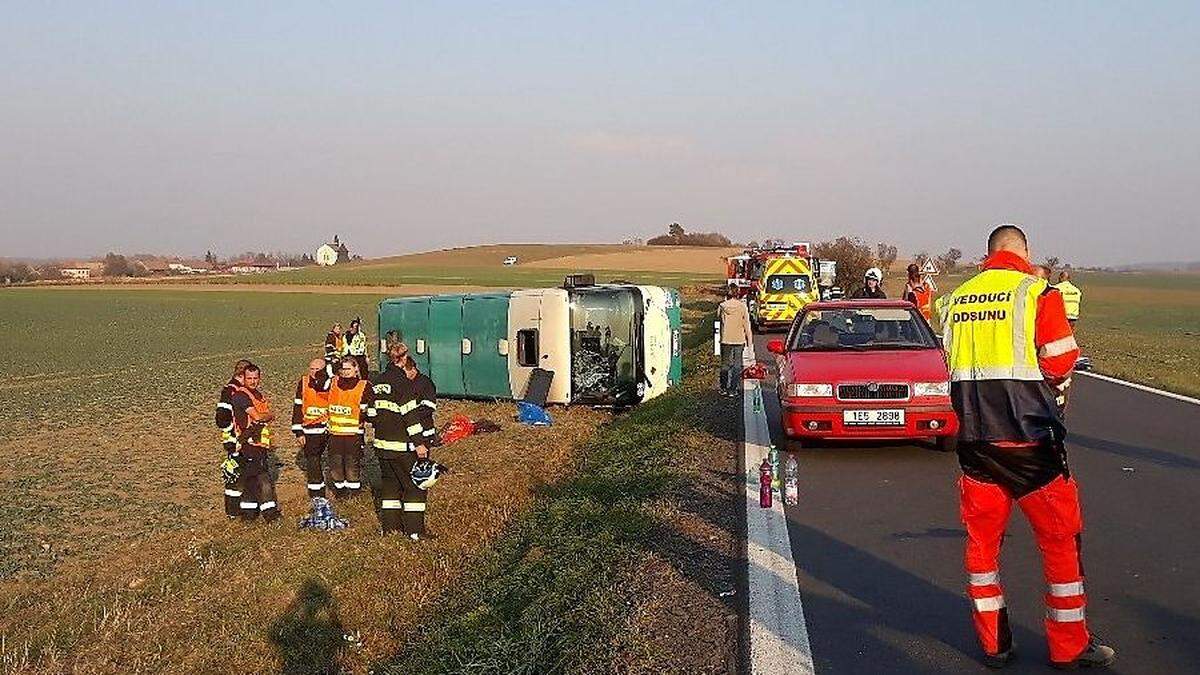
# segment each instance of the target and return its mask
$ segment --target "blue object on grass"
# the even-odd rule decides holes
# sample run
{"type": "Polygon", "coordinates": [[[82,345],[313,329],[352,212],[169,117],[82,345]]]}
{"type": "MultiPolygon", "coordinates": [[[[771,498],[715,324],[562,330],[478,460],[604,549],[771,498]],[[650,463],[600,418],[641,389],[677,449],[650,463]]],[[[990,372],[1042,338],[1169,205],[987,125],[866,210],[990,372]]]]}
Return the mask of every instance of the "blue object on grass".
{"type": "Polygon", "coordinates": [[[298,526],[302,529],[314,529],[326,531],[345,529],[348,525],[348,521],[337,516],[329,500],[323,497],[313,497],[311,501],[311,512],[300,521],[298,526]]]}
{"type": "Polygon", "coordinates": [[[521,423],[536,426],[550,426],[553,422],[545,409],[532,403],[524,402],[518,402],[518,411],[517,420],[521,423]]]}

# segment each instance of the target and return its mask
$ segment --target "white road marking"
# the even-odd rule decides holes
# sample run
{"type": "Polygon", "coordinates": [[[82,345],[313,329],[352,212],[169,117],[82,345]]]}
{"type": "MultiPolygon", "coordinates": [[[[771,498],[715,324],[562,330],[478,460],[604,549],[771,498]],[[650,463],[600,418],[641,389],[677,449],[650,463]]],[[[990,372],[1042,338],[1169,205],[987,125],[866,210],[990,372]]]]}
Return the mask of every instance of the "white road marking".
{"type": "Polygon", "coordinates": [[[1200,405],[1200,399],[1155,388],[1109,376],[1103,375],[1089,371],[1076,371],[1075,375],[1081,375],[1113,383],[1146,392],[1159,395],[1195,405],[1200,405]]]}
{"type": "MultiPolygon", "coordinates": [[[[782,498],[776,495],[770,509],[760,508],[758,496],[758,467],[769,453],[770,435],[764,405],[755,413],[754,402],[762,400],[761,382],[755,380],[744,380],[743,387],[744,460],[747,474],[745,488],[747,532],[750,673],[767,674],[783,673],[809,675],[816,671],[799,592],[795,563],[793,559],[782,498]]],[[[747,345],[743,364],[748,365],[755,363],[752,345],[747,345]]]]}

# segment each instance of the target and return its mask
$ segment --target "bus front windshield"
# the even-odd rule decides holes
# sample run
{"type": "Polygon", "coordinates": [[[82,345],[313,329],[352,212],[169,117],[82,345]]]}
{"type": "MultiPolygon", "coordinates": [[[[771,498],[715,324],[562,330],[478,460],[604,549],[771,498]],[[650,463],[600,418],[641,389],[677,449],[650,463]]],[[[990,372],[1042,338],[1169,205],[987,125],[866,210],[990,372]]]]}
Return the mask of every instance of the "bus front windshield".
{"type": "Polygon", "coordinates": [[[637,305],[633,288],[571,292],[572,380],[573,398],[577,400],[604,403],[617,403],[636,400],[637,376],[637,305]]]}

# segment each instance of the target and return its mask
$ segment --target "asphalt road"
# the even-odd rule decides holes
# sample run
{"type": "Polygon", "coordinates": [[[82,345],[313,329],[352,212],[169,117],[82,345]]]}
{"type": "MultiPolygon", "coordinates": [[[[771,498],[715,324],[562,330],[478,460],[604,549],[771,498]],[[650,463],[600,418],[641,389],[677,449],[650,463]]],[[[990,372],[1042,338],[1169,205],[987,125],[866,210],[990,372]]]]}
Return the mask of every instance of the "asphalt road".
{"type": "MultiPolygon", "coordinates": [[[[957,464],[954,456],[915,446],[840,447],[796,450],[800,468],[800,503],[785,509],[817,673],[991,672],[978,662],[979,650],[971,627],[962,566],[963,529],[957,517],[957,464]]],[[[1082,490],[1085,525],[1083,552],[1089,598],[1088,617],[1091,630],[1117,649],[1118,660],[1109,673],[1200,673],[1200,406],[1084,377],[1076,377],[1069,417],[1069,459],[1082,490]]],[[[1019,658],[1005,671],[1019,673],[1051,672],[1042,629],[1042,580],[1039,556],[1024,516],[1015,508],[1002,555],[1001,572],[1019,658]]],[[[763,388],[773,441],[784,449],[774,388],[769,384],[763,388]]],[[[766,336],[757,337],[755,351],[764,361],[766,336]]]]}

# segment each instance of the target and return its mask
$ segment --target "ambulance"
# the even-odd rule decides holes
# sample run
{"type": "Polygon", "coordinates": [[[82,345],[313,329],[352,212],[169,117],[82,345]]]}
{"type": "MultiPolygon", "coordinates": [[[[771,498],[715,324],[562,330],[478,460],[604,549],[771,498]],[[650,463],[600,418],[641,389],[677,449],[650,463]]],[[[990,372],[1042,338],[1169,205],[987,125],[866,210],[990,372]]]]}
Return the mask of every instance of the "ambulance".
{"type": "Polygon", "coordinates": [[[816,264],[811,255],[809,243],[797,243],[790,247],[776,250],[758,260],[754,275],[753,291],[748,297],[749,314],[754,328],[760,332],[787,328],[807,304],[821,300],[821,287],[818,281],[816,264]]]}

